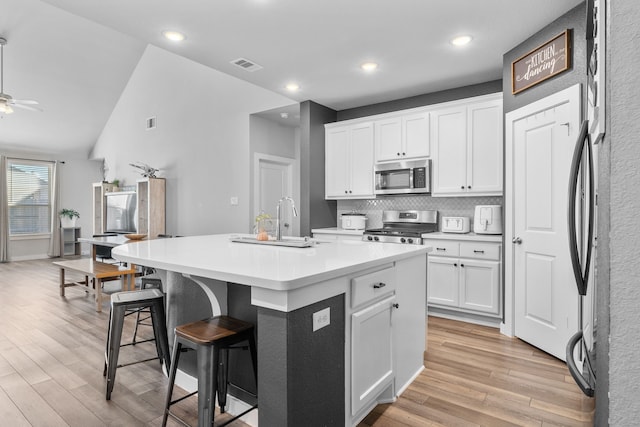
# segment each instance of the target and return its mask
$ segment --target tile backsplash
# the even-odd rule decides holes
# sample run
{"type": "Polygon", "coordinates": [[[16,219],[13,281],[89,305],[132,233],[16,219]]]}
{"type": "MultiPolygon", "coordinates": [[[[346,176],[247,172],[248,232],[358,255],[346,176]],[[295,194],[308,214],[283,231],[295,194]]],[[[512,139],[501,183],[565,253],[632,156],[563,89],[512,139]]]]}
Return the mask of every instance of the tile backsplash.
{"type": "Polygon", "coordinates": [[[411,196],[394,196],[363,200],[338,200],[337,205],[337,209],[338,219],[342,213],[358,212],[366,214],[368,219],[366,228],[378,228],[382,226],[382,210],[437,210],[439,213],[439,221],[442,216],[465,216],[473,220],[473,217],[476,205],[499,205],[503,206],[503,197],[499,196],[489,197],[442,197],[420,196],[413,195],[411,196]]]}

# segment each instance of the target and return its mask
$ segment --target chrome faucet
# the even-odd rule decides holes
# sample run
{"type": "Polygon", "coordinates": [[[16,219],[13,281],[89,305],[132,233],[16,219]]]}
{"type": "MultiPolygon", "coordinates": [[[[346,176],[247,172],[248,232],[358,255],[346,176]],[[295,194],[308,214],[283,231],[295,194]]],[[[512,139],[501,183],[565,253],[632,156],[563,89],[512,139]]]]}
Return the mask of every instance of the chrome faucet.
{"type": "Polygon", "coordinates": [[[278,202],[276,210],[276,240],[282,240],[281,225],[281,203],[286,200],[290,201],[292,209],[293,214],[296,218],[298,215],[295,205],[294,200],[290,197],[282,197],[278,202]]]}

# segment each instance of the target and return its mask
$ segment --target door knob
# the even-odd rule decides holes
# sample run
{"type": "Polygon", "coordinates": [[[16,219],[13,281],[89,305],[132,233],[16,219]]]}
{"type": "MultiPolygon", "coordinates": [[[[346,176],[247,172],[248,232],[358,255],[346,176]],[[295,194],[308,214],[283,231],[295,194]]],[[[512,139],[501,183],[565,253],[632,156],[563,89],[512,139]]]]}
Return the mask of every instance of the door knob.
{"type": "Polygon", "coordinates": [[[512,243],[516,244],[520,244],[522,243],[522,239],[519,237],[515,237],[512,239],[512,243]]]}

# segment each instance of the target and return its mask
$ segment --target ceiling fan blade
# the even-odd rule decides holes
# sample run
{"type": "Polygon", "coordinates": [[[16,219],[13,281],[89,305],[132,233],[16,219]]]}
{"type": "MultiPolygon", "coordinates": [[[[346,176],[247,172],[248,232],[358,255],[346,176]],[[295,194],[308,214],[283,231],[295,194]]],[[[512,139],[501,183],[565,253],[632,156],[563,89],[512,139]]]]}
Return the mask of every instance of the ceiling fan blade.
{"type": "Polygon", "coordinates": [[[44,111],[40,108],[28,105],[21,104],[17,103],[11,103],[11,106],[23,109],[33,111],[42,112],[44,111]]]}
{"type": "Polygon", "coordinates": [[[38,101],[32,100],[20,100],[12,99],[11,102],[13,104],[32,105],[38,105],[39,103],[38,101]]]}

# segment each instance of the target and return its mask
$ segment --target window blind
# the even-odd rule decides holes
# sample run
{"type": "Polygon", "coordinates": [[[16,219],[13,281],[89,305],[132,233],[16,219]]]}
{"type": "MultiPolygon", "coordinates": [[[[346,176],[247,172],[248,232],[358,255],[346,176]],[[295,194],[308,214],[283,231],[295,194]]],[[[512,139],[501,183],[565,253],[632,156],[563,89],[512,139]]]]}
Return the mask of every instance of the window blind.
{"type": "Polygon", "coordinates": [[[51,232],[51,196],[50,179],[52,172],[52,164],[48,162],[31,160],[17,160],[7,159],[7,180],[9,220],[9,235],[43,234],[51,232]]]}

